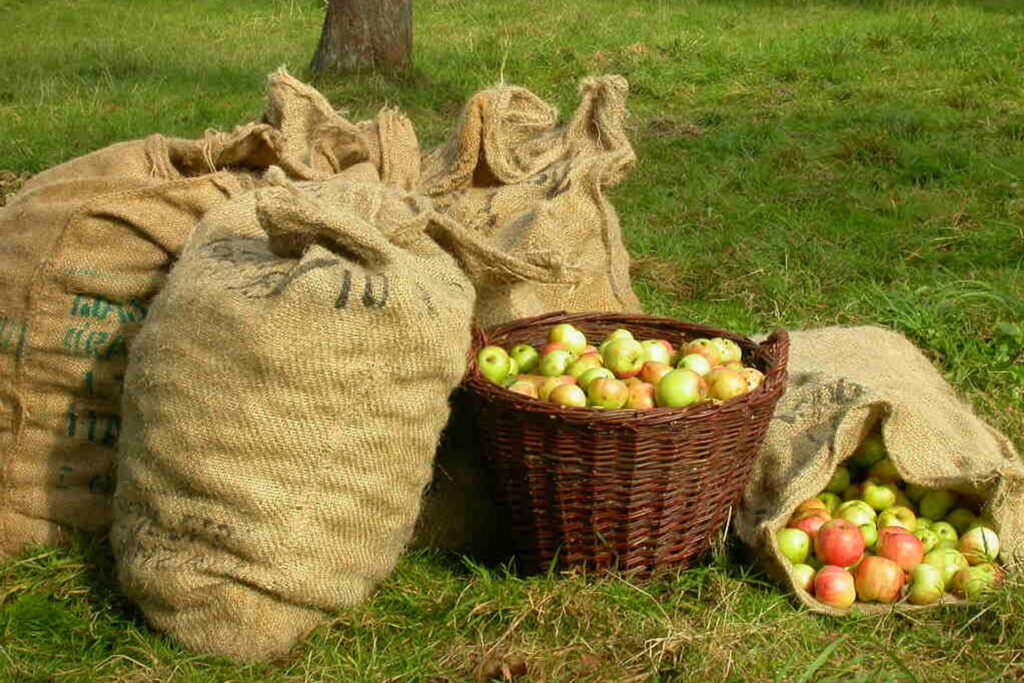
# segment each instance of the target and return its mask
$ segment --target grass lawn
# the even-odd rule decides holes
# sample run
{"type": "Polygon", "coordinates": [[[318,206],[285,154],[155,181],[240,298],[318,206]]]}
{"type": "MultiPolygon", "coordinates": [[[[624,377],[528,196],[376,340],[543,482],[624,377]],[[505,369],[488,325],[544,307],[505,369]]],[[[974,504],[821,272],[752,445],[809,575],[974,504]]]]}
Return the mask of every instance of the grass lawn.
{"type": "MultiPolygon", "coordinates": [[[[526,86],[567,114],[575,105],[578,79],[596,73],[622,73],[631,83],[629,131],[640,160],[629,178],[612,192],[634,263],[634,285],[648,311],[752,333],[772,329],[872,323],[894,328],[913,340],[982,416],[1024,448],[1024,6],[1019,0],[691,0],[624,2],[415,0],[415,74],[394,80],[368,74],[319,85],[331,101],[357,121],[389,103],[408,112],[425,147],[442,143],[466,98],[500,79],[526,86]]],[[[438,552],[412,552],[371,600],[315,632],[286,662],[243,666],[190,653],[148,629],[142,616],[118,594],[104,539],[81,539],[70,549],[36,548],[0,567],[0,681],[472,681],[493,677],[526,681],[729,680],[840,681],[980,681],[1024,678],[1024,591],[1013,585],[982,606],[844,619],[818,617],[795,605],[730,536],[693,568],[640,584],[614,576],[518,576],[513,571],[438,552]]],[[[176,4],[154,0],[0,0],[0,172],[0,185],[111,143],[155,133],[197,138],[206,128],[230,128],[262,114],[264,77],[282,63],[303,79],[320,33],[321,0],[187,0],[176,4]]]]}

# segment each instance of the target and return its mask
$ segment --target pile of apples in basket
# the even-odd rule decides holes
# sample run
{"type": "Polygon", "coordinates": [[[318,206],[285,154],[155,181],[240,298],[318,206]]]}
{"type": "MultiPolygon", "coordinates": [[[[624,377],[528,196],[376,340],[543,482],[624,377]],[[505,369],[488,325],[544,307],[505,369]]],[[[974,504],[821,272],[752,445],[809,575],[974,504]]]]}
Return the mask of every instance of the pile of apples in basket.
{"type": "Polygon", "coordinates": [[[915,606],[939,603],[948,592],[962,599],[976,599],[998,587],[1003,579],[1004,571],[997,563],[1001,543],[990,522],[978,515],[978,504],[945,489],[927,489],[902,481],[886,451],[882,436],[876,432],[868,435],[853,455],[840,466],[823,492],[799,504],[786,525],[775,533],[778,549],[793,563],[792,574],[797,585],[824,603],[843,610],[859,602],[893,603],[904,599],[915,606]]]}
{"type": "Polygon", "coordinates": [[[518,344],[507,350],[497,345],[484,346],[478,354],[477,361],[481,373],[491,381],[521,395],[560,405],[606,409],[649,409],[657,407],[681,408],[707,400],[724,401],[749,392],[761,384],[764,375],[757,369],[743,365],[742,349],[735,341],[719,337],[690,339],[677,351],[669,341],[662,339],[637,340],[628,329],[615,329],[596,346],[590,345],[584,333],[570,324],[562,323],[550,328],[547,345],[539,349],[529,344],[518,344]]]}

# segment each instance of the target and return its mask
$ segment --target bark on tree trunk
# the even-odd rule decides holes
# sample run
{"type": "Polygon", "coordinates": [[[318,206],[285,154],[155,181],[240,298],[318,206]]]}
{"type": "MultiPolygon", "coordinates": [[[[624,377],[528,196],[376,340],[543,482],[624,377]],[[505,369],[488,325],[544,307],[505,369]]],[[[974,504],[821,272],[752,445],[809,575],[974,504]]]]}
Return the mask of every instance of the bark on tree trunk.
{"type": "Polygon", "coordinates": [[[388,71],[402,70],[410,66],[412,49],[412,0],[330,0],[319,44],[311,66],[313,72],[318,75],[331,72],[342,72],[365,68],[375,68],[388,71]]]}

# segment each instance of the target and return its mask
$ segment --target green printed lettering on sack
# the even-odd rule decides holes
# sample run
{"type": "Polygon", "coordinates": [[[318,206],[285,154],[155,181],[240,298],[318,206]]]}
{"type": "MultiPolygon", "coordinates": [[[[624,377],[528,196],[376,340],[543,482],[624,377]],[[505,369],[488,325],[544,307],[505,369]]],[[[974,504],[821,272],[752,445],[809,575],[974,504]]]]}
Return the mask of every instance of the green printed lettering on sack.
{"type": "Polygon", "coordinates": [[[112,312],[116,314],[118,321],[122,323],[138,322],[144,319],[148,311],[147,307],[142,303],[134,299],[130,299],[124,303],[117,303],[101,297],[93,297],[76,293],[71,305],[70,313],[71,317],[86,317],[101,321],[106,321],[112,312]]]}
{"type": "Polygon", "coordinates": [[[68,408],[66,415],[67,437],[72,438],[83,438],[90,443],[109,446],[115,446],[119,438],[121,426],[121,416],[117,414],[101,415],[90,409],[80,416],[76,407],[72,402],[68,408]]]}
{"type": "Polygon", "coordinates": [[[127,357],[127,344],[124,336],[119,333],[113,333],[92,329],[88,327],[71,327],[66,329],[63,338],[62,345],[68,355],[94,358],[103,360],[107,360],[115,357],[127,357]]]}
{"type": "Polygon", "coordinates": [[[9,351],[13,350],[16,357],[20,357],[23,355],[25,343],[27,336],[28,327],[27,323],[20,319],[12,316],[0,316],[0,351],[9,351]]]}

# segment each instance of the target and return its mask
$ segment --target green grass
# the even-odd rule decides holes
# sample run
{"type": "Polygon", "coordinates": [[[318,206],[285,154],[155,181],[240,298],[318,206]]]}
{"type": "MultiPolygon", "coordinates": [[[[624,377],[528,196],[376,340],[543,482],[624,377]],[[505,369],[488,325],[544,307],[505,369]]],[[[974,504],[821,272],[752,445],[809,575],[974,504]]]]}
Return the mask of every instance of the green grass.
{"type": "MultiPolygon", "coordinates": [[[[319,84],[331,102],[356,120],[389,103],[408,112],[425,147],[442,143],[466,97],[500,79],[526,86],[568,114],[576,104],[576,82],[589,74],[621,72],[631,83],[629,130],[640,160],[628,180],[612,192],[634,263],[634,284],[647,310],[747,332],[838,324],[880,324],[908,334],[983,417],[1024,448],[1024,110],[1024,6],[1015,0],[856,1],[683,0],[638,3],[416,0],[415,72],[392,80],[370,73],[319,84]]],[[[118,594],[104,540],[79,539],[71,550],[35,549],[0,567],[0,681],[135,681],[476,680],[491,674],[527,681],[706,680],[983,681],[1024,677],[1024,591],[1013,585],[986,606],[852,620],[817,617],[796,606],[732,540],[692,569],[639,585],[618,577],[527,577],[438,552],[409,554],[374,598],[317,631],[287,661],[247,667],[189,653],[149,630],[140,614],[118,594]]],[[[0,158],[0,185],[113,142],[158,133],[197,138],[207,127],[226,129],[261,116],[265,75],[282,64],[303,78],[319,34],[323,3],[311,0],[194,1],[0,0],[0,158]]]]}

